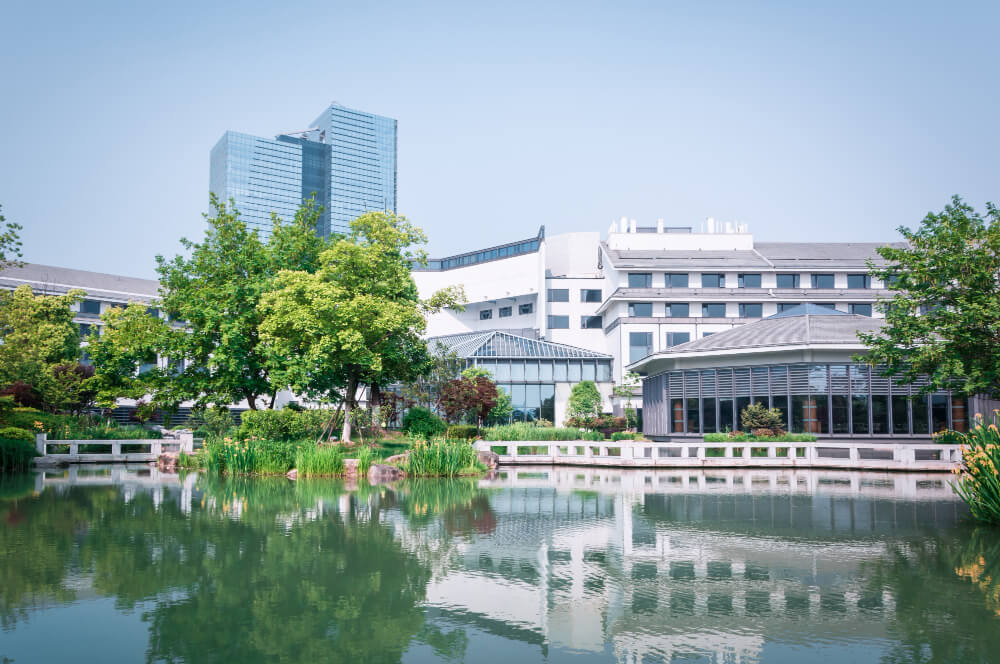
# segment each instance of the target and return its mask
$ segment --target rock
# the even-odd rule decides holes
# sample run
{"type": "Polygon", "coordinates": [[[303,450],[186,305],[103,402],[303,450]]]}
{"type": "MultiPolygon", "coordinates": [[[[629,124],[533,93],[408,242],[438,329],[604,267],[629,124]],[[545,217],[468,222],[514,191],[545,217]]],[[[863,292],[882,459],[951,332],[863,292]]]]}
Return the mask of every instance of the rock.
{"type": "Polygon", "coordinates": [[[499,465],[499,455],[490,450],[481,450],[477,452],[477,459],[486,466],[490,470],[495,470],[499,465]]]}
{"type": "Polygon", "coordinates": [[[373,464],[369,469],[368,476],[369,482],[377,484],[399,480],[403,477],[403,472],[397,467],[384,464],[373,464]]]}
{"type": "Polygon", "coordinates": [[[286,478],[292,480],[297,480],[297,478],[298,474],[297,469],[292,468],[294,469],[292,469],[286,473],[286,478]]]}
{"type": "Polygon", "coordinates": [[[352,459],[344,459],[344,469],[346,477],[356,477],[358,473],[358,469],[359,459],[352,459]]]}
{"type": "Polygon", "coordinates": [[[163,452],[157,459],[157,467],[160,472],[173,473],[177,472],[179,461],[179,452],[163,452]]]}
{"type": "Polygon", "coordinates": [[[384,463],[391,465],[395,465],[407,462],[409,455],[409,451],[404,453],[390,456],[384,459],[384,463]]]}

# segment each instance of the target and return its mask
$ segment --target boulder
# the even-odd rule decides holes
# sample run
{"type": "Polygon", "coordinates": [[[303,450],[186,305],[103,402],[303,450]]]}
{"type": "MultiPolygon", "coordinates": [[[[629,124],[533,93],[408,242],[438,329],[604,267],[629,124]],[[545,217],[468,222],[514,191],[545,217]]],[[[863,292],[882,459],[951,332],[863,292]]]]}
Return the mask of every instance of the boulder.
{"type": "Polygon", "coordinates": [[[157,459],[157,467],[160,472],[175,473],[178,471],[179,457],[179,452],[163,452],[157,459]]]}
{"type": "Polygon", "coordinates": [[[291,480],[297,480],[297,474],[298,476],[297,469],[292,468],[294,469],[292,469],[286,473],[286,478],[290,479],[291,480]]]}
{"type": "Polygon", "coordinates": [[[403,472],[398,468],[394,466],[383,464],[372,464],[368,472],[368,476],[369,482],[377,484],[399,480],[403,477],[403,472]]]}
{"type": "Polygon", "coordinates": [[[359,459],[348,459],[344,459],[344,469],[346,477],[357,477],[358,471],[359,459]]]}
{"type": "Polygon", "coordinates": [[[495,470],[499,465],[499,455],[490,450],[481,450],[477,452],[477,459],[486,466],[490,470],[495,470]]]}
{"type": "Polygon", "coordinates": [[[408,461],[409,451],[404,453],[390,456],[384,459],[384,463],[391,465],[396,465],[404,463],[408,461]]]}

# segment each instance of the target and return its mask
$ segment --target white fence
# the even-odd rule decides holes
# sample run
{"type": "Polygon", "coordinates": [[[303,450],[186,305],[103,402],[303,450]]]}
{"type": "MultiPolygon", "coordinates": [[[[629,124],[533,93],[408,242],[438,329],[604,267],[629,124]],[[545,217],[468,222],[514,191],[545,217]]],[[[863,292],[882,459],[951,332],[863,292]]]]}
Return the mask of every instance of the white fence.
{"type": "Polygon", "coordinates": [[[59,463],[135,463],[154,461],[164,452],[178,452],[193,453],[194,440],[191,432],[182,433],[176,438],[121,440],[48,440],[45,433],[36,434],[36,450],[40,456],[36,460],[36,464],[59,463]],[[79,453],[80,445],[99,447],[109,451],[79,453]],[[122,452],[122,446],[142,447],[149,451],[139,452],[122,452]],[[49,448],[56,447],[63,448],[67,446],[69,450],[52,452],[49,448]]]}
{"type": "Polygon", "coordinates": [[[959,445],[925,443],[903,444],[856,440],[823,440],[809,443],[779,442],[647,442],[535,441],[503,442],[476,441],[477,450],[492,450],[499,455],[501,464],[538,464],[616,467],[658,467],[679,468],[688,467],[833,468],[867,470],[951,471],[961,463],[959,445]]]}

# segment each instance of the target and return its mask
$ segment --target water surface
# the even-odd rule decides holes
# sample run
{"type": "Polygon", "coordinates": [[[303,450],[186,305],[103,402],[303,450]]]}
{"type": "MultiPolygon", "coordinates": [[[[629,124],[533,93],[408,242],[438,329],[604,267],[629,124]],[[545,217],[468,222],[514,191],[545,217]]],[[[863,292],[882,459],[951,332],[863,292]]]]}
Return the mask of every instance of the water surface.
{"type": "Polygon", "coordinates": [[[1000,662],[1000,530],[974,526],[948,484],[950,476],[778,470],[658,471],[520,468],[480,480],[414,480],[381,487],[346,485],[343,481],[226,480],[199,475],[165,476],[145,467],[117,467],[39,474],[0,481],[0,662],[565,662],[1000,662]]]}

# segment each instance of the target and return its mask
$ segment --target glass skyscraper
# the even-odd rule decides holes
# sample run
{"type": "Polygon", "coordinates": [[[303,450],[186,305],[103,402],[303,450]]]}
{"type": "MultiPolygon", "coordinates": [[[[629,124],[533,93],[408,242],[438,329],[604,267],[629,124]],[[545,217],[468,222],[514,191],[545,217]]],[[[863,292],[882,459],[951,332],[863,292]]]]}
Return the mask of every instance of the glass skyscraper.
{"type": "Polygon", "coordinates": [[[266,236],[270,232],[272,211],[283,220],[290,220],[303,200],[315,194],[317,203],[325,208],[317,230],[322,234],[347,233],[351,220],[367,211],[378,210],[396,211],[397,171],[397,120],[332,104],[307,129],[269,139],[227,131],[211,151],[210,190],[223,201],[234,200],[243,220],[266,236]]]}

